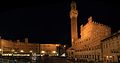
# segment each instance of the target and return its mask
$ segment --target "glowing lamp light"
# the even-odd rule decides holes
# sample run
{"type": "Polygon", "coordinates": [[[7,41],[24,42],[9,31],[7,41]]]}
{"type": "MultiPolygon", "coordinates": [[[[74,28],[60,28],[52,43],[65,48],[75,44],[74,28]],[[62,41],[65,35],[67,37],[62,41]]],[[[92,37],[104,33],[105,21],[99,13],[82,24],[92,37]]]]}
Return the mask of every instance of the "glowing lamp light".
{"type": "Polygon", "coordinates": [[[106,56],[107,60],[109,56],[106,56]]]}
{"type": "Polygon", "coordinates": [[[42,54],[41,56],[43,56],[42,54]]]}
{"type": "Polygon", "coordinates": [[[64,52],[61,56],[65,57],[66,56],[64,52]]]}
{"type": "Polygon", "coordinates": [[[72,41],[73,43],[73,38],[72,41]]]}
{"type": "Polygon", "coordinates": [[[56,51],[52,51],[52,53],[58,53],[56,51]]]}
{"type": "Polygon", "coordinates": [[[15,52],[13,53],[18,53],[16,52],[15,52]]]}
{"type": "Polygon", "coordinates": [[[108,56],[111,58],[112,58],[112,56],[108,56]]]}
{"type": "Polygon", "coordinates": [[[25,52],[22,50],[20,50],[20,52],[25,52]]]}
{"type": "Polygon", "coordinates": [[[3,50],[1,49],[0,49],[1,52],[3,50]]]}
{"type": "Polygon", "coordinates": [[[56,46],[59,46],[57,43],[56,46]]]}
{"type": "Polygon", "coordinates": [[[56,55],[59,56],[59,54],[56,55]]]}
{"type": "Polygon", "coordinates": [[[29,51],[32,52],[32,50],[29,51]]]}
{"type": "Polygon", "coordinates": [[[12,53],[13,52],[16,50],[12,49],[12,53]]]}
{"type": "Polygon", "coordinates": [[[66,45],[63,46],[66,47],[66,45]]]}
{"type": "Polygon", "coordinates": [[[45,53],[45,51],[41,51],[41,53],[45,53]]]}

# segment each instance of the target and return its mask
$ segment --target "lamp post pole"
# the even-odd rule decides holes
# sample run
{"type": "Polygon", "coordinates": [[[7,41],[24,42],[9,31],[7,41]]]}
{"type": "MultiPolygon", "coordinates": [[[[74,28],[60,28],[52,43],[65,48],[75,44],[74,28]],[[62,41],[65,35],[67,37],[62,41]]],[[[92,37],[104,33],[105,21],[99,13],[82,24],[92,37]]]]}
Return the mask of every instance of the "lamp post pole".
{"type": "Polygon", "coordinates": [[[0,49],[0,59],[2,59],[2,49],[0,49]]]}
{"type": "Polygon", "coordinates": [[[0,57],[3,63],[2,53],[3,55],[3,41],[0,35],[0,57]]]}
{"type": "Polygon", "coordinates": [[[12,49],[12,60],[14,60],[14,55],[13,57],[14,51],[14,49],[12,49]]]}
{"type": "Polygon", "coordinates": [[[57,46],[58,56],[60,56],[60,46],[57,46]]]}
{"type": "Polygon", "coordinates": [[[2,53],[3,55],[3,47],[2,42],[3,44],[2,40],[0,40],[1,44],[1,58],[3,63],[2,53]]]}

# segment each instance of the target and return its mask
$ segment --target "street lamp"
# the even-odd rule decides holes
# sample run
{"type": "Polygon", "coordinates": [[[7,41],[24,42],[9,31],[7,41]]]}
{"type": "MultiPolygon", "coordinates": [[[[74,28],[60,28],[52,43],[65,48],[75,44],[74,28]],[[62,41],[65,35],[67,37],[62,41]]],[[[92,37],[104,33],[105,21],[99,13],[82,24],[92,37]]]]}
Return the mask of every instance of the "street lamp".
{"type": "Polygon", "coordinates": [[[23,53],[25,51],[21,50],[19,51],[23,53]]]}
{"type": "Polygon", "coordinates": [[[58,56],[56,51],[52,51],[52,52],[54,56],[58,56]]]}
{"type": "Polygon", "coordinates": [[[14,60],[14,58],[13,54],[15,50],[13,49],[11,50],[12,54],[12,60],[14,60]]]}
{"type": "Polygon", "coordinates": [[[0,56],[2,57],[3,52],[3,48],[0,48],[0,56]]]}
{"type": "Polygon", "coordinates": [[[56,44],[56,48],[58,53],[57,57],[58,56],[60,55],[60,45],[58,44],[56,44]]]}
{"type": "Polygon", "coordinates": [[[2,49],[0,49],[0,57],[2,57],[2,49]]]}
{"type": "Polygon", "coordinates": [[[45,53],[45,51],[41,51],[41,53],[45,53]]]}
{"type": "Polygon", "coordinates": [[[56,47],[59,47],[61,45],[57,44],[56,43],[56,47]]]}
{"type": "Polygon", "coordinates": [[[58,53],[56,51],[52,51],[52,53],[58,53]]]}
{"type": "Polygon", "coordinates": [[[34,51],[30,50],[31,53],[34,51]]]}
{"type": "Polygon", "coordinates": [[[66,46],[67,45],[64,45],[64,49],[66,46]]]}
{"type": "Polygon", "coordinates": [[[46,52],[45,51],[41,51],[41,56],[45,55],[46,52]]]}
{"type": "Polygon", "coordinates": [[[14,52],[16,50],[13,49],[10,51],[14,52]]]}
{"type": "Polygon", "coordinates": [[[3,49],[0,49],[0,53],[2,50],[3,49]]]}

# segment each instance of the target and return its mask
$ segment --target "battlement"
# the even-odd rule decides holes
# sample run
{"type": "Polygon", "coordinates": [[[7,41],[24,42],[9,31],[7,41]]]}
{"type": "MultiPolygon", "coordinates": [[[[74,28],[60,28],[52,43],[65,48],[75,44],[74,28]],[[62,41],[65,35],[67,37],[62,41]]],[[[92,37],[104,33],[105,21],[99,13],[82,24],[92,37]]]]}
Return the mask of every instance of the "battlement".
{"type": "Polygon", "coordinates": [[[100,23],[98,22],[96,22],[92,20],[92,16],[91,15],[88,19],[88,23],[84,25],[82,24],[80,27],[81,30],[90,25],[94,25],[93,24],[97,26],[104,27],[107,29],[111,30],[111,27],[108,26],[100,23]]]}
{"type": "Polygon", "coordinates": [[[81,38],[82,40],[90,38],[93,39],[91,38],[95,39],[93,38],[98,37],[97,35],[99,35],[99,37],[102,37],[100,38],[108,36],[111,34],[111,28],[109,26],[96,22],[92,20],[92,16],[91,15],[88,19],[88,23],[87,23],[83,26],[82,24],[80,27],[80,32],[81,38]]]}

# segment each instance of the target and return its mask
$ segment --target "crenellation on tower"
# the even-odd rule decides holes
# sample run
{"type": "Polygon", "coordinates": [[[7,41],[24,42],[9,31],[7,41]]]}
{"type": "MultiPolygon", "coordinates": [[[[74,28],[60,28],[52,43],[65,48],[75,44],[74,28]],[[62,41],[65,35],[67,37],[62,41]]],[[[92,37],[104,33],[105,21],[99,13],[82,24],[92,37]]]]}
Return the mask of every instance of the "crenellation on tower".
{"type": "Polygon", "coordinates": [[[76,8],[76,4],[73,0],[71,4],[71,6],[70,17],[71,19],[75,18],[76,19],[78,15],[78,10],[76,8]]]}
{"type": "Polygon", "coordinates": [[[76,9],[76,3],[77,2],[73,1],[71,3],[71,9],[77,10],[76,9]]]}

